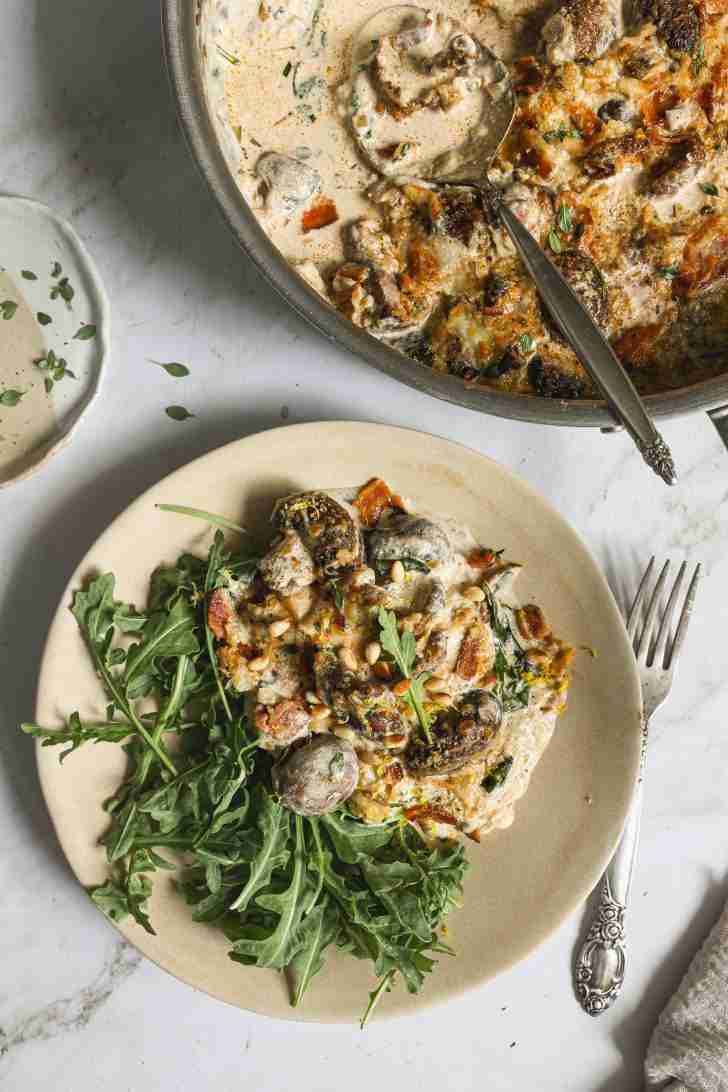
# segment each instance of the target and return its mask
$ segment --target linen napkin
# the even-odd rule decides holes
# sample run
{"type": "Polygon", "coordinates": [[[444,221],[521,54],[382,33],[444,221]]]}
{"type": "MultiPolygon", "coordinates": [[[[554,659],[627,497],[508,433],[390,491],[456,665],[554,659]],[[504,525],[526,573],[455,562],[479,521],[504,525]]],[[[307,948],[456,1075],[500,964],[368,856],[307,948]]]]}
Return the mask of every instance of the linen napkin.
{"type": "Polygon", "coordinates": [[[648,1092],[659,1089],[668,1092],[728,1092],[728,904],[699,952],[695,956],[676,993],[663,1012],[649,1044],[645,1066],[648,1092]]]}

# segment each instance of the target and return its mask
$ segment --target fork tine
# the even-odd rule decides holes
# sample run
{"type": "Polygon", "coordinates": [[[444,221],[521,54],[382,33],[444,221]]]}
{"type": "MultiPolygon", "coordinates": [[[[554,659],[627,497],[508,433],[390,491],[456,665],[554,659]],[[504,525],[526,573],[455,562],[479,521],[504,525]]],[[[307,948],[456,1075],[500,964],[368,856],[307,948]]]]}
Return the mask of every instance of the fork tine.
{"type": "Polygon", "coordinates": [[[655,617],[659,604],[661,594],[669,568],[670,562],[666,561],[657,580],[648,605],[643,627],[640,635],[635,638],[634,652],[638,660],[644,656],[645,662],[649,650],[651,634],[655,617]]]}
{"type": "Polygon", "coordinates": [[[667,650],[666,655],[665,668],[671,668],[679,655],[687,630],[693,607],[702,566],[698,562],[692,577],[680,616],[671,647],[667,650]]]}
{"type": "Polygon", "coordinates": [[[664,655],[670,630],[670,624],[675,605],[683,580],[687,563],[683,561],[676,577],[667,603],[661,618],[653,646],[649,655],[648,664],[651,668],[654,662],[666,668],[666,663],[662,662],[667,659],[664,655]]]}
{"type": "Polygon", "coordinates": [[[630,609],[627,621],[627,630],[630,641],[634,640],[636,630],[639,620],[640,609],[649,583],[649,579],[654,568],[655,560],[654,555],[648,564],[636,593],[634,600],[630,609]]]}

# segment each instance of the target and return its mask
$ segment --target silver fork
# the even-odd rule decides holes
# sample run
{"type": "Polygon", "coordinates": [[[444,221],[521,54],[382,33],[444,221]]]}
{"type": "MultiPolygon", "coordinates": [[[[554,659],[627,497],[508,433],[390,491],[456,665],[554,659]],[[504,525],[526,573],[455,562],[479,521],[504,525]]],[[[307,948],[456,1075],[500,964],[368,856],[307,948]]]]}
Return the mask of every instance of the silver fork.
{"type": "Polygon", "coordinates": [[[659,610],[670,562],[665,563],[651,593],[650,588],[655,562],[654,556],[650,561],[638,589],[627,620],[627,628],[637,662],[643,701],[643,735],[638,782],[620,842],[603,876],[598,908],[576,962],[575,986],[580,1005],[589,1015],[596,1016],[607,1010],[619,995],[625,975],[626,951],[625,913],[637,852],[642,804],[642,786],[648,726],[652,715],[667,697],[672,683],[676,662],[686,634],[698,584],[701,566],[696,564],[674,634],[670,637],[670,623],[686,570],[686,562],[682,563],[663,612],[659,610]],[[643,620],[643,605],[648,600],[643,620]]]}

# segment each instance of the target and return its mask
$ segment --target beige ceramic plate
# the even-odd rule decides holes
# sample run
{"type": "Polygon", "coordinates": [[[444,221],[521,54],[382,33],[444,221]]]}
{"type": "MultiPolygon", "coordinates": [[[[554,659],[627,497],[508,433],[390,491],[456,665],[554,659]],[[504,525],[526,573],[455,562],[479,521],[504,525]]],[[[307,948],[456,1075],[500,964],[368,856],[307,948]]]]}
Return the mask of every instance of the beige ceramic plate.
{"type": "MultiPolygon", "coordinates": [[[[211,538],[208,529],[198,521],[157,511],[154,503],[167,502],[206,508],[264,532],[272,501],[281,494],[312,487],[344,487],[381,474],[399,492],[429,508],[449,513],[471,526],[478,539],[525,563],[518,594],[538,600],[558,635],[575,645],[597,648],[598,658],[578,654],[569,706],[510,828],[467,848],[472,867],[466,881],[464,908],[451,914],[449,939],[459,956],[443,957],[421,995],[413,999],[400,988],[384,998],[378,1014],[401,1012],[450,997],[480,984],[529,953],[575,908],[595,884],[619,835],[635,782],[639,756],[640,694],[626,632],[605,580],[580,539],[554,510],[503,467],[455,443],[412,431],[358,423],[324,423],[283,428],[241,440],[196,460],[153,487],[126,510],[97,541],[74,575],[51,628],[41,670],[37,715],[40,723],[53,724],[78,707],[85,714],[102,711],[104,703],[68,607],[73,587],[94,570],[115,571],[120,597],[142,603],[153,567],[186,549],[204,552],[211,538]]],[[[301,1010],[289,1009],[284,979],[275,973],[240,966],[227,959],[225,939],[215,929],[193,923],[167,877],[157,882],[150,912],[158,935],[152,938],[134,923],[120,929],[143,953],[176,976],[214,996],[244,1008],[281,1017],[336,1022],[356,1020],[373,982],[368,965],[337,954],[314,982],[301,1010]]],[[[84,747],[59,767],[56,749],[38,749],[41,783],[63,848],[82,885],[104,881],[106,860],[96,841],[106,825],[101,803],[116,788],[124,768],[122,752],[114,745],[84,747]]]]}

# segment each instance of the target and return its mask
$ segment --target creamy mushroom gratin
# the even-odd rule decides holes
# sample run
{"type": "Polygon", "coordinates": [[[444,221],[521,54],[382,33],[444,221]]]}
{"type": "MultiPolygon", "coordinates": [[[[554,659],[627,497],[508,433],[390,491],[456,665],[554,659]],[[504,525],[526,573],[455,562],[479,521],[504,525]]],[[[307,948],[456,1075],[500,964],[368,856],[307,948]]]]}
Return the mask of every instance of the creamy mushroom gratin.
{"type": "Polygon", "coordinates": [[[307,492],[283,498],[274,508],[275,539],[253,573],[244,580],[230,578],[210,599],[208,622],[219,643],[219,665],[231,689],[248,694],[259,746],[273,752],[275,783],[286,805],[306,815],[320,814],[348,799],[353,814],[371,823],[402,815],[431,836],[450,837],[459,831],[478,839],[481,833],[508,825],[565,704],[572,650],[553,634],[538,605],[516,606],[510,590],[521,566],[503,559],[500,551],[477,544],[468,530],[447,517],[416,512],[377,478],[357,491],[307,492]]]}
{"type": "Polygon", "coordinates": [[[722,372],[728,357],[728,15],[724,0],[568,0],[559,10],[534,8],[533,0],[454,0],[437,8],[385,7],[377,0],[335,4],[326,0],[200,0],[199,21],[209,101],[227,158],[266,232],[303,276],[352,322],[430,366],[471,383],[559,398],[593,396],[593,388],[573,353],[550,322],[507,237],[472,190],[437,186],[443,163],[477,160],[478,138],[503,90],[504,59],[518,100],[514,126],[490,173],[510,204],[577,290],[644,392],[679,386],[722,372]]]}

